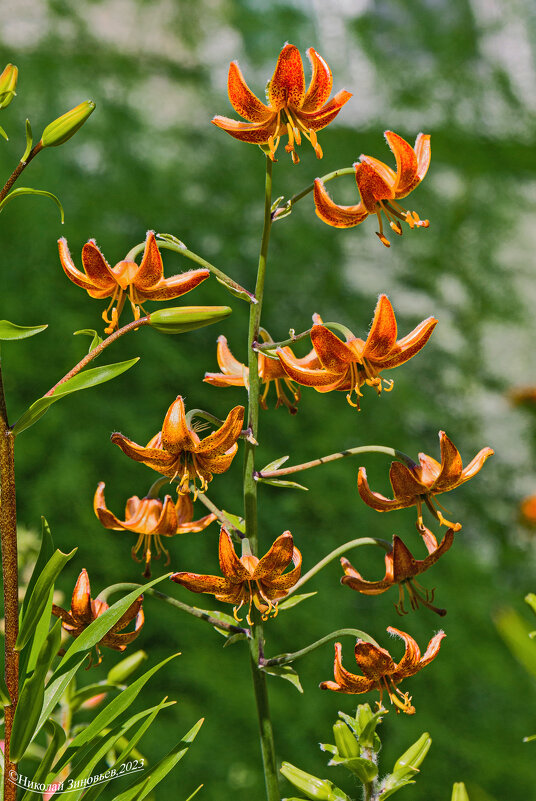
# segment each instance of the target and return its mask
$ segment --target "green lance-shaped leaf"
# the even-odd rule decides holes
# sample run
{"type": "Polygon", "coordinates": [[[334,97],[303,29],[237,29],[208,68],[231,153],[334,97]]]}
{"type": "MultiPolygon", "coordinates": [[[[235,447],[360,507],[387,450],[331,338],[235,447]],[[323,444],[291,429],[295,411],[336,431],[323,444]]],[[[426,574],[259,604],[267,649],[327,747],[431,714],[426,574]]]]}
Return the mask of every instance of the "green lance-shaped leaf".
{"type": "Polygon", "coordinates": [[[32,425],[43,416],[51,405],[62,398],[72,393],[93,387],[106,382],[120,375],[138,363],[139,357],[125,361],[86,370],[69,379],[59,386],[52,395],[38,398],[18,420],[13,428],[13,432],[16,436],[32,425]]]}
{"type": "Polygon", "coordinates": [[[15,646],[16,650],[20,651],[30,639],[46,607],[50,593],[61,570],[74,555],[77,549],[76,548],[66,555],[57,549],[50,559],[49,559],[35,583],[27,606],[23,611],[20,627],[15,646]]]}
{"type": "Polygon", "coordinates": [[[86,335],[91,337],[92,339],[88,352],[89,353],[93,350],[99,345],[103,342],[103,340],[95,329],[82,329],[77,331],[73,332],[73,335],[86,335]]]}
{"type": "MultiPolygon", "coordinates": [[[[53,762],[64,743],[66,738],[65,730],[54,720],[50,718],[45,725],[47,732],[51,738],[45,753],[42,758],[36,771],[32,776],[32,781],[37,784],[45,783],[48,774],[52,766],[53,762]]],[[[39,796],[30,789],[23,796],[22,801],[35,801],[39,796]]]]}
{"type": "Polygon", "coordinates": [[[187,753],[191,744],[197,735],[203,723],[204,719],[200,719],[165,757],[160,760],[150,771],[148,776],[142,776],[125,791],[114,797],[113,801],[143,801],[149,794],[159,783],[175,766],[187,753]]]}
{"type": "Polygon", "coordinates": [[[514,656],[525,668],[531,675],[536,676],[536,648],[530,637],[532,626],[527,623],[515,610],[508,608],[500,611],[495,615],[494,620],[495,625],[499,633],[514,656]]]}
{"type": "Polygon", "coordinates": [[[266,673],[273,676],[279,677],[288,681],[301,693],[304,692],[297,672],[289,665],[280,665],[278,666],[261,666],[261,669],[266,673]]]}
{"type": "Polygon", "coordinates": [[[410,779],[404,779],[396,783],[396,786],[387,787],[381,790],[380,794],[378,796],[379,801],[385,801],[395,793],[406,785],[415,784],[415,781],[410,779]]]}
{"type": "Polygon", "coordinates": [[[21,162],[25,162],[27,159],[32,149],[33,145],[33,136],[31,126],[29,119],[26,119],[25,129],[26,137],[26,147],[23,155],[21,158],[21,162]]]}
{"type": "Polygon", "coordinates": [[[463,782],[455,783],[454,782],[452,792],[451,801],[470,801],[465,786],[463,782]]]}
{"type": "Polygon", "coordinates": [[[261,469],[261,473],[269,472],[278,469],[290,458],[289,455],[284,455],[286,456],[280,457],[269,463],[261,469]]]}
{"type": "Polygon", "coordinates": [[[64,224],[64,209],[58,197],[52,193],[45,190],[40,190],[27,187],[20,187],[13,190],[0,202],[0,212],[2,211],[8,202],[16,197],[23,195],[34,195],[48,197],[54,202],[60,211],[61,223],[64,224]]]}
{"type": "MultiPolygon", "coordinates": [[[[24,676],[26,672],[34,668],[42,644],[48,635],[54,587],[51,585],[48,598],[31,640],[31,647],[28,643],[23,649],[20,658],[19,675],[24,676]]],[[[42,571],[54,552],[54,548],[51,533],[46,519],[42,516],[42,535],[40,551],[26,590],[20,617],[24,616],[35,585],[42,571]]]]}
{"type": "Polygon", "coordinates": [[[53,658],[55,657],[60,646],[61,636],[61,621],[57,621],[51,630],[40,651],[33,674],[23,684],[15,713],[11,738],[10,754],[12,761],[19,762],[25,753],[36,732],[44,700],[46,676],[53,658]]]}
{"type": "Polygon", "coordinates": [[[48,326],[48,324],[36,326],[21,326],[6,320],[0,320],[0,340],[5,341],[24,339],[35,335],[45,330],[48,326]]]}
{"type": "Polygon", "coordinates": [[[288,762],[283,762],[280,771],[286,779],[301,791],[305,793],[308,799],[312,799],[312,801],[350,801],[349,797],[329,780],[319,778],[300,769],[288,762]]]}
{"type": "Polygon", "coordinates": [[[303,490],[308,491],[308,487],[305,486],[293,481],[276,479],[272,479],[264,478],[256,476],[255,479],[258,483],[261,483],[281,488],[288,488],[299,489],[303,490]]]}
{"type": "Polygon", "coordinates": [[[68,670],[59,675],[54,675],[49,682],[45,690],[43,705],[35,734],[37,734],[48,719],[50,714],[74,677],[75,674],[85,660],[85,655],[83,655],[68,670]]]}
{"type": "Polygon", "coordinates": [[[286,599],[278,603],[278,610],[279,612],[290,609],[304,601],[316,595],[317,591],[315,592],[293,595],[286,599]]]}
{"type": "Polygon", "coordinates": [[[113,683],[123,683],[135,672],[148,657],[147,653],[143,650],[139,650],[131,654],[130,654],[110,669],[107,675],[107,681],[113,683]]]}

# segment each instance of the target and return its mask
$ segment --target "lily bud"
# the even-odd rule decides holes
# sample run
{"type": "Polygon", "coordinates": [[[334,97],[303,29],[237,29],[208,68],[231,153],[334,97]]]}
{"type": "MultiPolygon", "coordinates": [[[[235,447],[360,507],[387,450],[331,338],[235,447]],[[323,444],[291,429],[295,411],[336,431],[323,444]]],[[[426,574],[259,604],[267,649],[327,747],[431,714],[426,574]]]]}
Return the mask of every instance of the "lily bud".
{"type": "Polygon", "coordinates": [[[42,147],[58,146],[70,139],[85,122],[95,108],[95,103],[92,101],[85,101],[61,116],[46,126],[43,132],[40,143],[42,147]]]}
{"type": "Polygon", "coordinates": [[[161,309],[149,315],[149,326],[165,334],[178,334],[219,322],[231,314],[232,309],[227,306],[186,306],[182,307],[174,307],[161,309]]]}
{"type": "Polygon", "coordinates": [[[329,780],[322,780],[302,770],[287,762],[283,762],[280,771],[285,777],[291,783],[306,794],[308,798],[314,801],[348,801],[348,797],[329,780]]]}
{"type": "Polygon", "coordinates": [[[107,680],[110,682],[119,684],[123,684],[140,666],[148,657],[145,651],[139,650],[117,663],[108,673],[107,680]]]}
{"type": "Polygon", "coordinates": [[[454,783],[452,792],[451,801],[469,801],[469,797],[466,790],[465,786],[463,782],[454,783]]]}
{"type": "Polygon", "coordinates": [[[333,726],[333,730],[335,741],[338,751],[339,756],[343,758],[351,758],[360,756],[360,749],[355,736],[343,721],[337,721],[333,726]]]}
{"type": "Polygon", "coordinates": [[[15,91],[18,75],[18,68],[9,62],[0,76],[0,109],[7,107],[11,102],[16,93],[15,91]]]}
{"type": "Polygon", "coordinates": [[[432,742],[430,735],[425,731],[421,736],[406,752],[404,752],[396,762],[392,773],[400,776],[415,775],[427,754],[432,742]]]}

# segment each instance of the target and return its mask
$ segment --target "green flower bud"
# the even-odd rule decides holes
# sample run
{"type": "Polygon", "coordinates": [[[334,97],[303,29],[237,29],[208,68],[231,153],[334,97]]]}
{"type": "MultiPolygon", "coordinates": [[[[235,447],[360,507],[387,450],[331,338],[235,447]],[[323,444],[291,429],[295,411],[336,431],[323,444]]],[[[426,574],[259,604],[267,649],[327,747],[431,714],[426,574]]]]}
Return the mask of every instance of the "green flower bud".
{"type": "Polygon", "coordinates": [[[337,721],[333,727],[334,736],[339,756],[343,758],[351,758],[360,756],[360,749],[355,736],[343,721],[337,721]]]}
{"type": "Polygon", "coordinates": [[[108,672],[107,679],[109,682],[121,684],[125,682],[140,666],[148,657],[146,653],[142,650],[138,650],[119,662],[108,672]]]}
{"type": "Polygon", "coordinates": [[[409,775],[415,775],[427,754],[432,742],[430,735],[426,731],[416,742],[407,749],[396,762],[394,767],[393,772],[397,777],[409,775]]]}
{"type": "Polygon", "coordinates": [[[40,141],[41,147],[58,146],[70,139],[85,122],[95,108],[95,103],[92,101],[85,101],[61,116],[45,127],[40,141]]]}
{"type": "Polygon", "coordinates": [[[284,762],[280,770],[283,775],[295,786],[306,794],[308,798],[314,801],[350,801],[347,796],[329,780],[323,780],[299,769],[290,763],[284,762]]]}
{"type": "Polygon", "coordinates": [[[451,801],[470,801],[465,786],[463,782],[454,783],[452,792],[451,801]]]}
{"type": "Polygon", "coordinates": [[[221,321],[231,314],[232,309],[227,306],[186,306],[182,307],[174,307],[161,309],[149,315],[149,325],[160,332],[168,334],[179,334],[221,321]]]}
{"type": "Polygon", "coordinates": [[[16,93],[15,91],[18,77],[18,68],[9,62],[0,76],[0,109],[7,107],[11,102],[16,93]]]}

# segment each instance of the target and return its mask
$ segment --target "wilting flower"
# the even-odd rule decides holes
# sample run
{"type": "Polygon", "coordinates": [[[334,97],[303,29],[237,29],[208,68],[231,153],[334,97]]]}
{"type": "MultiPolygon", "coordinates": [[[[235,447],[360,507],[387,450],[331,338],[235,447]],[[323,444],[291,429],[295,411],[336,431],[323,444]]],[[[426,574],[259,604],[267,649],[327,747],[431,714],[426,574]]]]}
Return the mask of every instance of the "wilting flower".
{"type": "Polygon", "coordinates": [[[249,122],[240,122],[218,115],[211,122],[241,141],[268,146],[269,157],[273,160],[281,136],[288,135],[288,143],[284,148],[292,155],[293,163],[299,163],[299,158],[295,151],[295,145],[300,145],[302,135],[310,141],[318,158],[322,158],[322,150],[317,140],[316,132],[331,123],[352,95],[344,89],[328,100],[332,87],[332,75],[328,65],[311,46],[307,52],[313,71],[311,81],[306,91],[302,60],[297,47],[287,43],[280,52],[274,73],[268,85],[266,94],[268,105],[260,101],[250,90],[236,61],[230,63],[228,79],[228,92],[230,101],[236,112],[249,122]]]}
{"type": "Polygon", "coordinates": [[[428,551],[428,556],[423,560],[417,560],[397,535],[393,535],[393,544],[391,549],[385,556],[385,577],[378,581],[366,581],[346,558],[341,558],[341,564],[345,574],[341,579],[341,583],[347,585],[352,589],[367,595],[377,595],[383,593],[395,584],[399,584],[399,600],[395,607],[399,614],[405,614],[404,603],[404,589],[407,589],[412,609],[416,609],[421,604],[443,616],[447,612],[432,605],[434,591],[425,590],[414,578],[429,568],[451,547],[454,537],[454,529],[448,529],[439,545],[435,537],[431,531],[425,528],[422,532],[424,542],[428,551]]]}
{"type": "MultiPolygon", "coordinates": [[[[319,392],[329,392],[333,390],[346,391],[348,403],[359,409],[360,387],[364,384],[375,387],[379,395],[382,388],[381,370],[392,369],[409,360],[424,347],[437,323],[436,319],[432,317],[425,319],[409,334],[397,341],[397,324],[392,306],[386,295],[382,294],[378,300],[369,334],[365,342],[348,331],[347,342],[343,341],[322,324],[319,315],[312,317],[316,324],[311,328],[311,340],[320,363],[319,369],[305,365],[281,347],[277,352],[281,363],[288,376],[299,384],[313,387],[319,392]],[[351,399],[354,392],[356,396],[355,402],[351,399]]],[[[393,382],[384,379],[386,391],[391,390],[393,382]]]]}
{"type": "Polygon", "coordinates": [[[148,300],[162,301],[174,299],[193,289],[211,274],[207,269],[196,269],[165,279],[163,275],[163,262],[153,231],[148,231],[144,251],[140,265],[130,260],[121,261],[111,268],[93,239],[89,240],[82,249],[82,263],[85,272],[80,272],[75,266],[64,237],[58,241],[60,260],[66,275],[78,286],[83,287],[92,298],[111,298],[109,305],[102,315],[103,320],[107,323],[105,333],[111,333],[117,326],[127,292],[136,321],[140,316],[141,303],[148,300]]]}
{"type": "Polygon", "coordinates": [[[315,179],[314,200],[317,215],[326,223],[335,227],[344,228],[355,226],[364,221],[369,214],[377,214],[380,229],[377,234],[384,245],[390,248],[390,244],[383,232],[382,212],[384,213],[392,229],[399,235],[403,233],[400,221],[406,222],[411,227],[429,227],[429,220],[421,220],[415,212],[408,211],[397,202],[409,194],[425,177],[430,161],[430,135],[419,133],[414,149],[399,135],[391,131],[385,131],[385,137],[396,159],[396,173],[386,164],[370,156],[360,155],[360,161],[354,164],[355,176],[361,199],[357,205],[347,206],[338,206],[330,197],[321,179],[315,179]]]}
{"type": "Polygon", "coordinates": [[[524,498],[520,505],[520,513],[521,521],[526,525],[532,527],[536,527],[536,495],[532,495],[524,498]]]}
{"type": "Polygon", "coordinates": [[[386,690],[392,703],[396,705],[398,709],[407,714],[415,714],[415,709],[411,704],[411,697],[403,693],[396,687],[404,678],[413,676],[433,660],[439,652],[441,641],[446,635],[440,630],[429,642],[427,650],[422,657],[418,645],[410,635],[392,627],[388,627],[386,631],[403,639],[406,645],[405,654],[397,665],[387,650],[359,639],[355,646],[355,659],[363,674],[356,675],[349,672],[343,667],[341,659],[342,647],[340,643],[335,644],[334,681],[325,681],[320,684],[320,688],[351,694],[359,694],[379,689],[381,704],[384,689],[386,690]]]}
{"type": "MultiPolygon", "coordinates": [[[[274,381],[277,397],[276,409],[282,405],[286,406],[291,414],[295,414],[297,410],[297,404],[300,398],[300,390],[287,374],[278,360],[270,358],[259,352],[258,357],[258,373],[261,380],[265,385],[264,390],[258,401],[263,409],[267,408],[266,400],[271,382],[274,381]],[[291,398],[285,393],[285,385],[290,390],[291,398]]],[[[234,357],[229,348],[225,336],[219,336],[217,350],[217,360],[222,373],[206,373],[204,378],[205,382],[218,387],[237,386],[249,387],[249,368],[234,357]]],[[[320,365],[314,349],[302,359],[297,359],[289,347],[284,347],[282,351],[302,366],[307,367],[320,365]]]]}
{"type": "MultiPolygon", "coordinates": [[[[77,580],[72,597],[71,607],[69,611],[55,605],[52,606],[52,614],[62,619],[62,628],[76,638],[95,620],[106,612],[109,607],[107,603],[98,599],[91,599],[91,589],[87,571],[83,569],[77,580]]],[[[122,616],[104,636],[96,646],[96,650],[99,664],[102,659],[99,649],[99,644],[120,651],[124,651],[128,645],[136,639],[139,634],[144,623],[144,615],[142,607],[143,596],[139,596],[122,616]],[[134,630],[127,632],[122,632],[134,618],[134,630]]]]}
{"type": "Polygon", "coordinates": [[[223,577],[185,572],[174,573],[170,578],[193,592],[214,594],[217,600],[234,604],[233,612],[235,619],[239,622],[238,612],[244,604],[248,604],[247,622],[252,625],[251,608],[252,602],[261,613],[264,621],[272,612],[277,615],[277,601],[286,596],[290,588],[296,584],[300,577],[301,569],[301,555],[299,550],[294,547],[292,535],[288,530],[277,538],[267,553],[260,559],[251,553],[248,539],[242,539],[242,554],[240,558],[236,554],[229,533],[222,526],[219,542],[219,562],[223,577]],[[292,561],[295,567],[286,574],[284,572],[292,561]]]}
{"type": "Polygon", "coordinates": [[[441,463],[423,453],[419,454],[419,464],[408,465],[397,461],[391,464],[389,476],[394,496],[391,500],[379,493],[371,491],[369,487],[365,468],[360,466],[358,476],[358,492],[365,503],[378,511],[383,512],[409,507],[416,505],[418,516],[418,528],[422,532],[424,528],[422,516],[422,506],[423,502],[439,522],[457,531],[462,527],[459,523],[454,524],[444,518],[441,512],[436,506],[435,495],[453,490],[467,481],[479,472],[487,458],[495,452],[489,447],[482,448],[464,469],[460,454],[443,430],[439,434],[441,453],[441,463]]]}
{"type": "Polygon", "coordinates": [[[146,447],[142,447],[119,433],[112,434],[111,440],[121,448],[126,455],[166,476],[172,481],[178,480],[180,494],[188,492],[190,479],[195,485],[198,479],[200,483],[199,491],[204,492],[214,473],[219,474],[228,470],[238,449],[237,441],[242,429],[244,406],[237,406],[232,409],[221,426],[201,440],[196,431],[196,426],[188,423],[182,396],[178,396],[168,410],[161,429],[149,442],[146,447]]]}
{"type": "Polygon", "coordinates": [[[193,520],[193,503],[189,494],[179,495],[175,504],[169,495],[165,496],[164,502],[157,498],[146,497],[142,499],[135,495],[129,498],[126,505],[125,520],[121,521],[106,507],[104,492],[105,482],[99,482],[94,498],[94,510],[101,523],[108,529],[117,531],[125,530],[139,535],[132,551],[132,557],[139,562],[137,554],[142,548],[142,557],[145,564],[144,577],[151,577],[150,566],[153,542],[157,560],[163,552],[166,558],[165,566],[170,563],[170,552],[163,546],[161,537],[169,537],[179,534],[202,531],[216,519],[216,515],[211,513],[196,521],[193,520]]]}

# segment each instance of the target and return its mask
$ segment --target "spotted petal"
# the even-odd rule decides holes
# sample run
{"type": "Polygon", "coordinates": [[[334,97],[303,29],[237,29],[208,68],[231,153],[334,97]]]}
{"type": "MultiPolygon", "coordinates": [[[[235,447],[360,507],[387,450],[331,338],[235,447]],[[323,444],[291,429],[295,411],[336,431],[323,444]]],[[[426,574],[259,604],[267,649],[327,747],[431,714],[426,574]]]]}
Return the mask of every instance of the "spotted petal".
{"type": "Polygon", "coordinates": [[[253,573],[252,579],[256,580],[275,577],[280,576],[289,564],[292,559],[294,549],[292,536],[290,531],[286,531],[277,538],[267,553],[259,561],[253,573]]]}
{"type": "Polygon", "coordinates": [[[366,208],[363,201],[356,205],[348,206],[342,206],[338,205],[332,200],[321,179],[316,178],[314,184],[314,197],[315,209],[317,216],[326,223],[332,226],[339,228],[353,227],[361,223],[369,215],[370,210],[366,208]]]}
{"type": "Polygon", "coordinates": [[[382,294],[379,298],[375,309],[373,321],[362,353],[363,358],[374,360],[381,360],[388,355],[395,345],[397,336],[397,324],[392,305],[386,295],[382,294]]]}
{"type": "Polygon", "coordinates": [[[228,93],[231,104],[237,113],[242,117],[252,123],[265,123],[273,114],[273,110],[260,101],[249,89],[237,62],[234,61],[230,64],[228,76],[228,93]]]}
{"type": "Polygon", "coordinates": [[[219,562],[221,570],[225,577],[234,583],[245,581],[252,578],[250,571],[244,565],[236,554],[231,538],[227,530],[222,526],[219,541],[219,562]]]}
{"type": "Polygon", "coordinates": [[[342,647],[340,643],[335,643],[334,677],[335,681],[325,681],[320,684],[320,689],[330,689],[338,692],[359,694],[370,691],[374,686],[374,681],[364,676],[359,676],[351,673],[344,668],[342,664],[342,647]]]}
{"type": "Polygon", "coordinates": [[[333,82],[331,70],[323,58],[316,52],[314,48],[310,47],[307,51],[307,55],[311,63],[313,71],[311,81],[300,109],[301,112],[313,112],[317,111],[326,104],[332,89],[333,82]]]}
{"type": "Polygon", "coordinates": [[[238,140],[255,144],[262,144],[267,143],[270,138],[276,135],[277,127],[277,119],[275,115],[265,123],[244,123],[219,115],[213,118],[211,122],[221,129],[225,131],[238,140]]]}
{"type": "Polygon", "coordinates": [[[293,44],[286,44],[280,52],[274,73],[268,87],[268,101],[273,110],[278,111],[287,105],[298,109],[302,107],[305,97],[305,81],[302,60],[298,49],[293,44]]]}
{"type": "Polygon", "coordinates": [[[397,168],[396,172],[395,193],[396,197],[403,197],[408,193],[420,182],[417,176],[418,163],[416,154],[413,148],[400,136],[392,131],[385,131],[384,135],[388,144],[396,159],[396,164],[397,168]]]}

